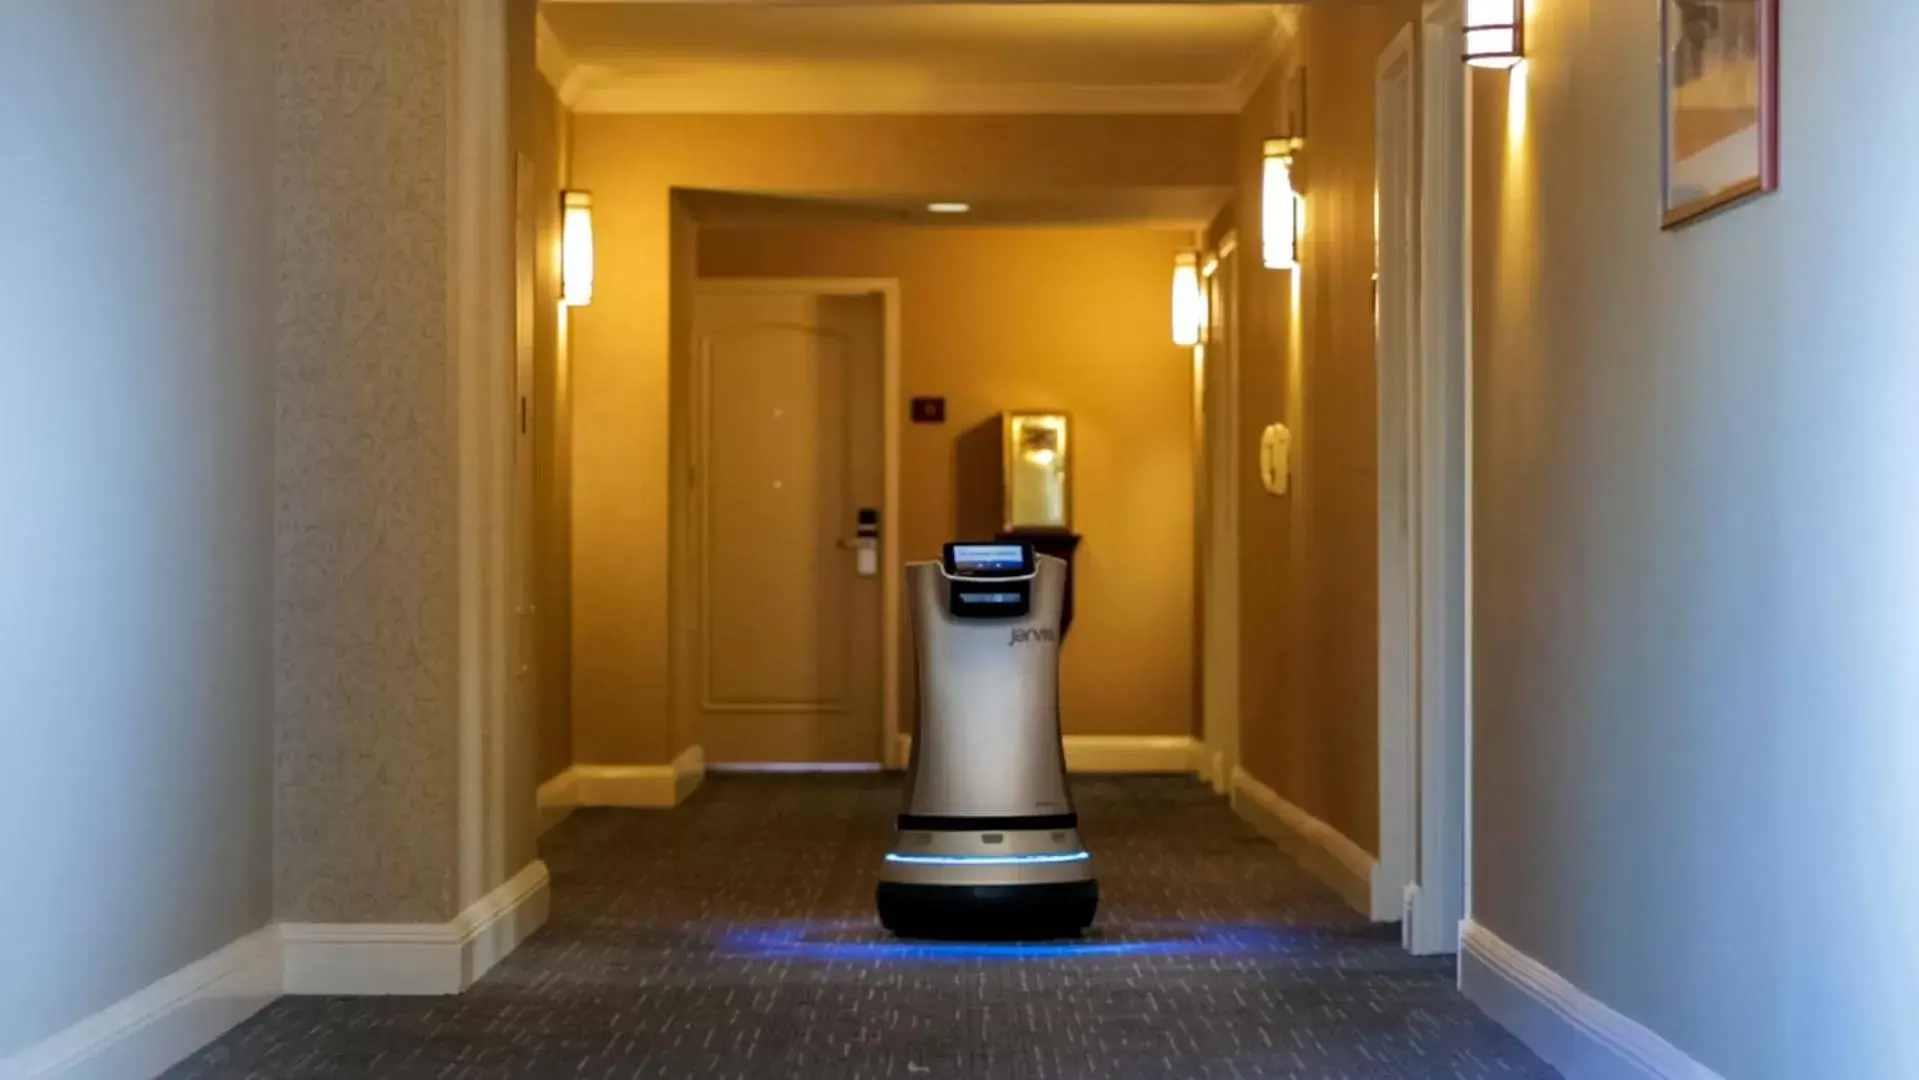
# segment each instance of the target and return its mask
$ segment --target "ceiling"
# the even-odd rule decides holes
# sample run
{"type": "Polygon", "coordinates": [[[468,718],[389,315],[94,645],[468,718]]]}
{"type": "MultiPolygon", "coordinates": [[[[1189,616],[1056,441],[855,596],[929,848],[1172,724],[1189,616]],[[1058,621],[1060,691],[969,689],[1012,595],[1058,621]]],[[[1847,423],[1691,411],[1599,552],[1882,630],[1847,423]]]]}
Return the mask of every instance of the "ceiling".
{"type": "Polygon", "coordinates": [[[908,196],[789,197],[775,194],[682,190],[679,195],[700,225],[720,228],[858,224],[897,224],[958,227],[1023,226],[1103,226],[1197,228],[1212,220],[1233,194],[1230,189],[1201,187],[1112,189],[1108,191],[1038,192],[1016,195],[997,192],[980,198],[952,191],[908,196]],[[926,206],[933,201],[967,201],[972,208],[965,214],[933,214],[926,206]]]}
{"type": "Polygon", "coordinates": [[[1124,3],[926,3],[835,5],[614,0],[546,0],[542,7],[541,66],[572,107],[583,112],[1119,113],[1236,112],[1290,38],[1293,21],[1286,8],[1269,4],[1124,3]]]}

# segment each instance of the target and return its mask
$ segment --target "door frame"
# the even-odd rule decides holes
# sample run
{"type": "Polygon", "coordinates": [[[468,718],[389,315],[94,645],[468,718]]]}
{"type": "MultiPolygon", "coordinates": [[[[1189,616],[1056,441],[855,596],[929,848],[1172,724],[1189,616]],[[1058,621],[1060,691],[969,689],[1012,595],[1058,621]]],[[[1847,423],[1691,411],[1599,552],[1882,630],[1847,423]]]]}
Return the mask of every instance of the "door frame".
{"type": "Polygon", "coordinates": [[[1375,918],[1402,918],[1402,943],[1411,952],[1430,955],[1458,952],[1460,923],[1468,914],[1470,867],[1471,624],[1470,191],[1465,67],[1462,61],[1463,0],[1426,0],[1417,29],[1409,25],[1381,60],[1381,78],[1417,40],[1420,60],[1412,68],[1415,182],[1408,194],[1414,228],[1402,251],[1381,250],[1381,261],[1396,260],[1412,325],[1401,383],[1408,402],[1403,428],[1380,427],[1380,499],[1403,498],[1408,529],[1395,537],[1381,518],[1380,725],[1381,854],[1374,891],[1375,918]],[[1406,470],[1404,493],[1387,491],[1385,462],[1397,458],[1406,470]],[[1388,604],[1389,590],[1398,590],[1399,604],[1388,604]]]}
{"type": "MultiPolygon", "coordinates": [[[[901,405],[900,286],[896,278],[700,278],[694,281],[694,294],[732,295],[807,294],[818,296],[878,296],[882,307],[882,485],[880,547],[881,595],[881,720],[879,758],[871,768],[904,769],[907,758],[900,730],[901,651],[900,642],[902,591],[899,538],[901,405]]],[[[677,688],[697,686],[692,665],[696,650],[694,613],[699,588],[691,558],[675,558],[672,563],[668,620],[673,654],[672,677],[677,688]]],[[[669,497],[670,534],[683,545],[692,543],[692,417],[671,426],[680,468],[676,469],[669,497]]],[[[698,733],[698,696],[690,692],[674,692],[675,727],[698,733]]],[[[784,771],[844,771],[846,763],[824,765],[769,763],[784,771]]],[[[675,350],[677,365],[692,365],[695,359],[689,349],[675,350]]],[[[694,397],[674,395],[674,407],[695,408],[694,397]]],[[[679,369],[673,376],[685,386],[693,371],[679,369]]]]}
{"type": "Polygon", "coordinates": [[[1418,290],[1419,181],[1418,176],[1418,68],[1413,27],[1408,24],[1378,58],[1375,87],[1375,175],[1383,177],[1389,109],[1401,107],[1406,113],[1398,126],[1409,173],[1402,191],[1389,195],[1375,181],[1381,234],[1389,215],[1406,223],[1403,247],[1378,241],[1376,311],[1378,562],[1379,855],[1372,884],[1372,917],[1388,921],[1404,916],[1417,878],[1417,784],[1419,672],[1419,521],[1418,290]],[[1403,424],[1388,424],[1386,406],[1392,392],[1397,392],[1403,424]],[[1404,79],[1405,97],[1390,101],[1384,90],[1390,80],[1404,79]],[[1401,342],[1401,355],[1388,357],[1387,341],[1401,342]],[[1386,324],[1389,311],[1399,316],[1396,329],[1386,324]],[[1403,531],[1391,527],[1396,519],[1404,524],[1403,531]]]}
{"type": "Polygon", "coordinates": [[[1419,81],[1420,195],[1420,269],[1417,359],[1419,521],[1421,691],[1418,712],[1418,861],[1404,935],[1408,949],[1419,954],[1458,953],[1461,923],[1469,916],[1471,861],[1472,568],[1471,237],[1470,114],[1466,65],[1456,59],[1463,54],[1464,0],[1427,0],[1422,10],[1421,45],[1427,58],[1419,81]]]}
{"type": "Polygon", "coordinates": [[[463,911],[515,874],[541,864],[515,865],[513,827],[522,821],[531,826],[537,812],[533,790],[514,790],[508,776],[514,714],[512,582],[508,540],[514,533],[514,153],[508,137],[510,107],[507,4],[502,0],[476,0],[456,6],[451,44],[454,62],[450,121],[449,257],[446,261],[449,341],[446,358],[455,436],[456,574],[455,907],[463,911]]]}
{"type": "Polygon", "coordinates": [[[1204,489],[1195,501],[1206,518],[1200,527],[1205,546],[1199,550],[1202,588],[1198,682],[1201,692],[1201,743],[1205,754],[1200,769],[1220,795],[1228,793],[1240,759],[1241,702],[1240,685],[1240,496],[1238,471],[1240,444],[1240,340],[1236,331],[1241,321],[1239,279],[1241,266],[1237,230],[1224,233],[1201,275],[1207,288],[1216,285],[1227,298],[1225,319],[1212,307],[1209,293],[1208,340],[1202,341],[1202,417],[1208,428],[1200,433],[1200,459],[1204,464],[1204,489]],[[1216,350],[1211,329],[1226,326],[1225,348],[1216,350]],[[1204,390],[1219,389],[1214,410],[1205,411],[1204,390]],[[1222,695],[1206,692],[1215,685],[1214,671],[1224,689],[1222,695]],[[1230,258],[1230,273],[1223,269],[1230,258]]]}

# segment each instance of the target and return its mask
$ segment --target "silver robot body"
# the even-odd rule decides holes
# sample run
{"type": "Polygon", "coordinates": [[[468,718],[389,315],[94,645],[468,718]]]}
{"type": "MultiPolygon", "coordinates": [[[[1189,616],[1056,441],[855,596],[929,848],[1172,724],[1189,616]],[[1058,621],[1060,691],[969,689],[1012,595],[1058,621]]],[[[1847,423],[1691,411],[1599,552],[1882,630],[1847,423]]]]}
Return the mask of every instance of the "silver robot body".
{"type": "Polygon", "coordinates": [[[920,716],[909,765],[908,793],[896,843],[881,867],[878,899],[882,923],[903,936],[952,938],[1041,938],[1076,934],[1089,925],[1098,902],[1091,859],[1082,844],[1067,783],[1058,712],[1058,659],[1067,564],[1020,545],[949,545],[942,561],[912,564],[906,571],[919,671],[920,716]]]}

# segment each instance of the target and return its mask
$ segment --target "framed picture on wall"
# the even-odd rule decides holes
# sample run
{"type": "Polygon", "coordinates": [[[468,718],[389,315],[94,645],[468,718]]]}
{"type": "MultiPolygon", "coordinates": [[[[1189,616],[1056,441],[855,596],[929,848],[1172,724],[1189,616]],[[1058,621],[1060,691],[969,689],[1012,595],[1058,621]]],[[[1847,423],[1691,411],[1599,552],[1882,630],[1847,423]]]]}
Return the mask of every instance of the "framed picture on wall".
{"type": "Polygon", "coordinates": [[[1778,0],[1659,0],[1662,6],[1662,99],[1664,119],[1663,226],[1669,230],[1778,187],[1778,0]]]}

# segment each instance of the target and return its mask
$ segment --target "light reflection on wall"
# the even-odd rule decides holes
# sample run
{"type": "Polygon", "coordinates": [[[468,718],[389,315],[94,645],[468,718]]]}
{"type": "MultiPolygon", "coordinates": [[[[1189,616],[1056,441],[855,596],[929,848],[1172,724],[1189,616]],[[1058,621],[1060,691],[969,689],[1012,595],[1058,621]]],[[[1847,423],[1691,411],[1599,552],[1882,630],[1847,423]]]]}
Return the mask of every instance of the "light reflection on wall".
{"type": "Polygon", "coordinates": [[[1287,423],[1296,434],[1302,431],[1304,424],[1304,370],[1306,349],[1303,307],[1303,274],[1295,273],[1290,280],[1289,301],[1288,344],[1286,397],[1283,405],[1287,423]]]}
{"type": "MultiPolygon", "coordinates": [[[[1495,349],[1505,367],[1505,385],[1525,389],[1518,399],[1533,403],[1531,407],[1513,409],[1507,414],[1508,436],[1518,446],[1538,446],[1546,436],[1547,410],[1539,406],[1547,392],[1539,332],[1550,318],[1546,299],[1536,295],[1539,267],[1541,192],[1539,186],[1538,137],[1531,127],[1532,62],[1529,58],[1503,74],[1507,80],[1504,153],[1498,185],[1494,274],[1501,308],[1510,313],[1528,312],[1528,316],[1495,323],[1495,349]]],[[[1530,22],[1532,47],[1537,49],[1542,36],[1538,22],[1530,22]]]]}
{"type": "Polygon", "coordinates": [[[1524,148],[1528,138],[1530,86],[1530,61],[1523,60],[1509,70],[1507,131],[1509,150],[1516,152],[1524,148]]]}

